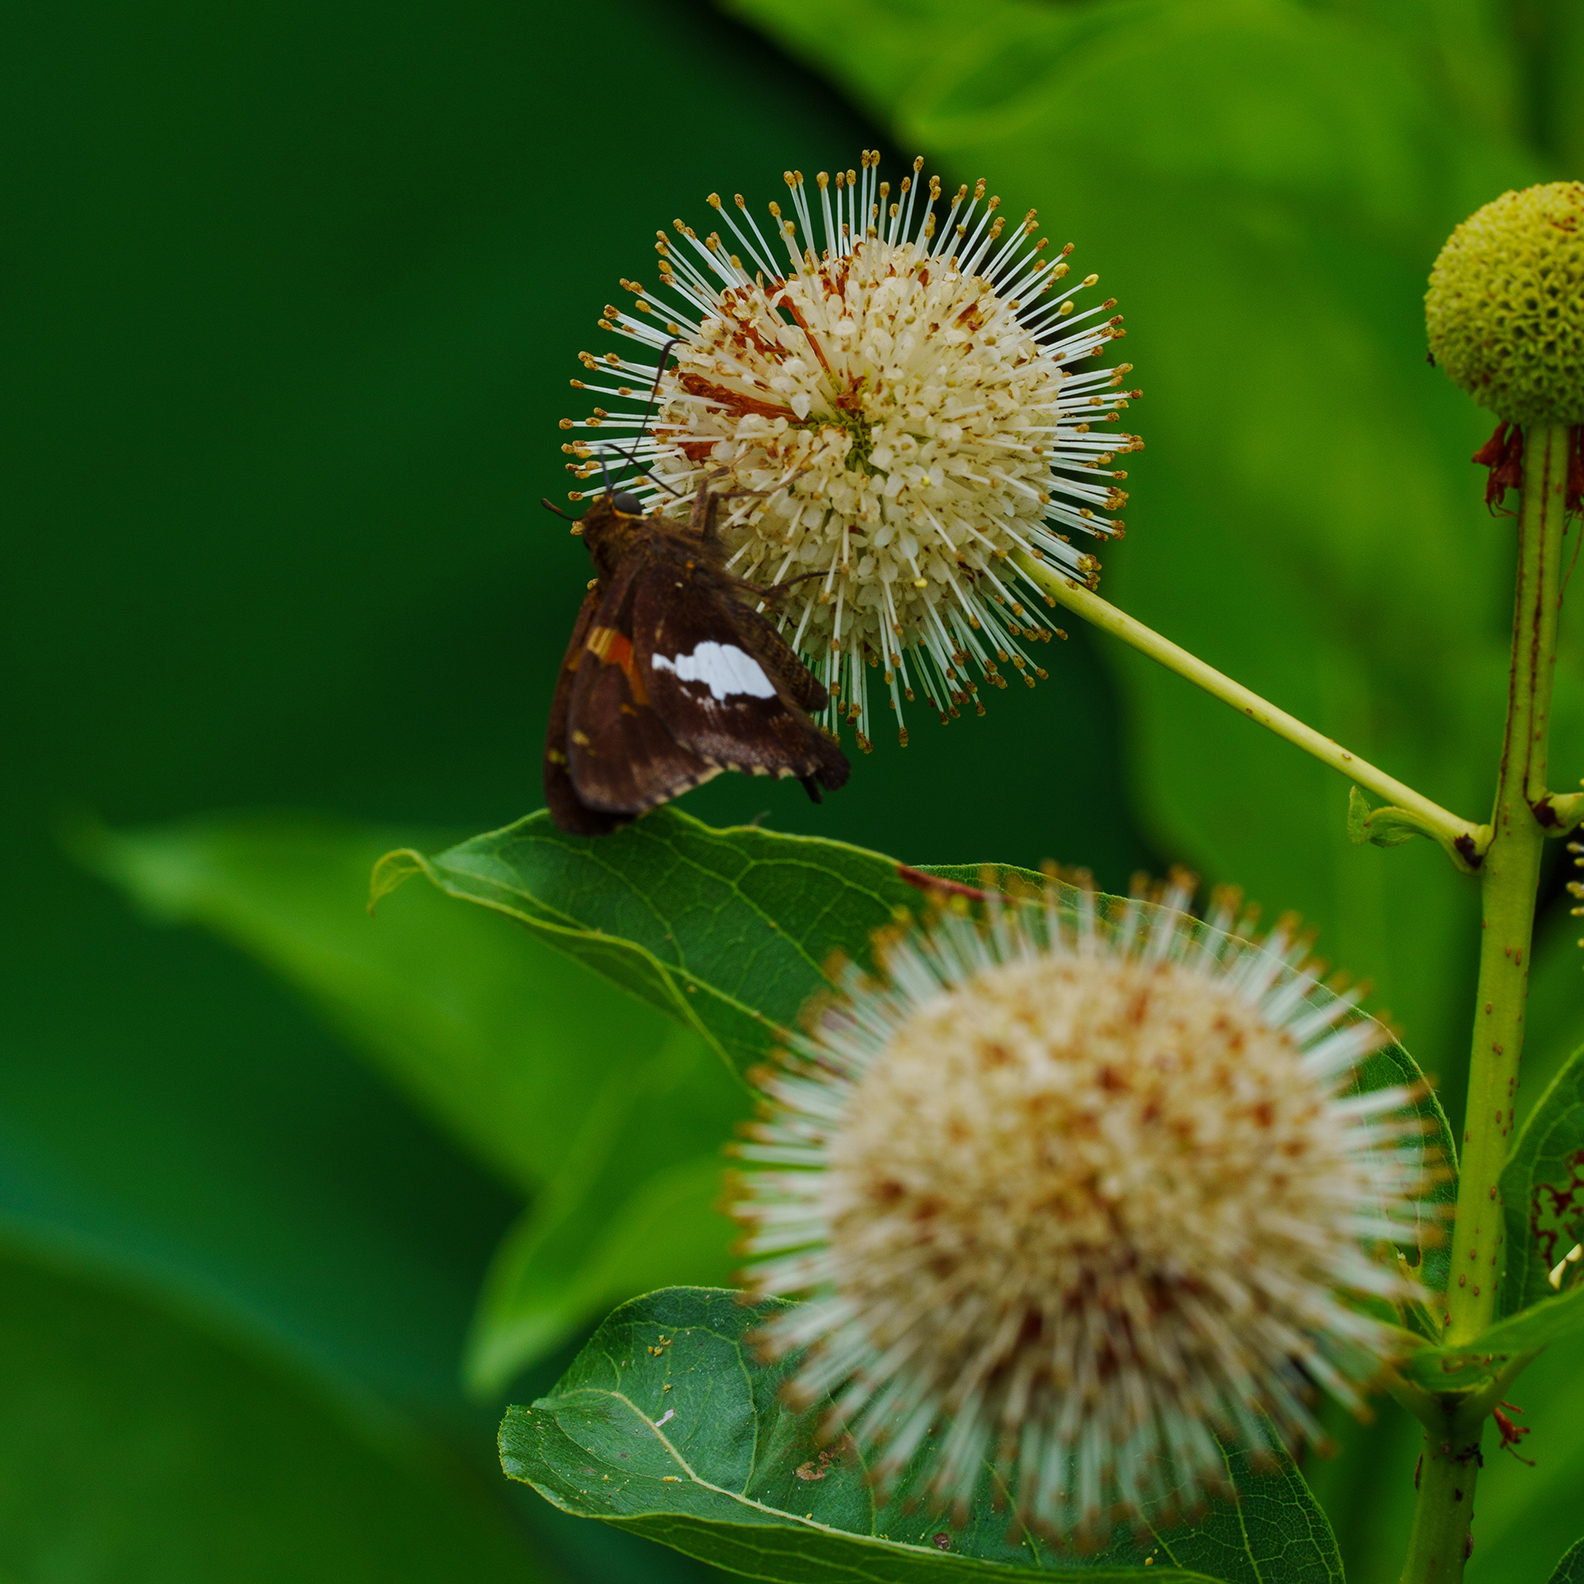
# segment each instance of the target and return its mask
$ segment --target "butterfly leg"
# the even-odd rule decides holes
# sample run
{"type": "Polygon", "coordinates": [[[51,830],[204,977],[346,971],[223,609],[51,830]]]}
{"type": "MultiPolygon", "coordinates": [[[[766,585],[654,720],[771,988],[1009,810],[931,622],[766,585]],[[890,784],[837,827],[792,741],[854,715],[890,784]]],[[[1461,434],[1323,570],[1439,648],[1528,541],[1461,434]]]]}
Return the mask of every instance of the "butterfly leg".
{"type": "Polygon", "coordinates": [[[769,495],[772,491],[743,489],[722,491],[712,491],[709,486],[717,479],[725,475],[727,470],[723,468],[707,476],[701,485],[695,498],[690,516],[690,527],[705,542],[713,542],[717,536],[716,523],[718,502],[739,497],[769,495]]]}

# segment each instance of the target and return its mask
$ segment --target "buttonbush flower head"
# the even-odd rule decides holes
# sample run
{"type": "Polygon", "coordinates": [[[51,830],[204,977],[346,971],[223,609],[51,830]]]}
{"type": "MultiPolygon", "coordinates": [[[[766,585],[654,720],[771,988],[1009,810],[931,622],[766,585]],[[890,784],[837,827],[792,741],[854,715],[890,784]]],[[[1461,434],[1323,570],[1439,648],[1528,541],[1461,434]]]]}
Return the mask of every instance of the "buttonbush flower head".
{"type": "Polygon", "coordinates": [[[1455,384],[1503,420],[1523,425],[1584,424],[1584,182],[1549,183],[1503,194],[1458,226],[1435,262],[1426,299],[1429,344],[1434,357],[1455,384]]]}
{"type": "Polygon", "coordinates": [[[810,1301],[771,1317],[762,1336],[769,1357],[802,1350],[789,1390],[801,1406],[831,1398],[826,1432],[850,1431],[884,1487],[905,1470],[961,1521],[994,1466],[1022,1522],[1043,1533],[1097,1541],[1117,1519],[1171,1516],[1225,1485],[1223,1444],[1269,1455],[1277,1442],[1321,1439],[1308,1403],[1316,1383],[1356,1410],[1395,1333],[1368,1311],[1419,1292],[1390,1249],[1437,1232],[1419,1198],[1430,1177],[1414,1091],[1400,1085],[1358,1093],[1357,1065],[1390,1035],[1354,1010],[1357,997],[1322,989],[1290,921],[1260,941],[1233,933],[1236,898],[1223,897],[1208,924],[1186,915],[1187,887],[1105,911],[1090,890],[1052,886],[1042,900],[991,904],[983,923],[949,911],[880,945],[881,979],[849,969],[776,1066],[755,1074],[765,1102],[737,1152],[750,1166],[733,1180],[752,1296],[808,1294],[810,1301]]]}
{"type": "Polygon", "coordinates": [[[832,695],[830,726],[849,721],[866,750],[874,731],[864,671],[875,668],[905,744],[907,706],[922,696],[946,721],[1011,672],[1044,677],[1030,650],[1054,635],[1030,609],[1038,592],[1020,561],[1043,561],[1092,584],[1099,567],[1088,546],[1122,532],[1119,454],[1142,447],[1136,436],[1100,431],[1137,392],[1120,389],[1130,366],[1089,367],[1123,331],[1112,299],[1080,304],[1098,277],[1070,280],[1070,245],[1053,253],[1036,233],[1035,211],[1011,226],[982,181],[947,198],[920,158],[895,188],[878,177],[878,154],[864,154],[860,170],[818,175],[813,193],[799,171],[785,173],[789,205],[771,203],[763,226],[739,194],[731,206],[710,194],[717,227],[702,238],[680,219],[658,239],[659,290],[626,280],[631,309],[608,306],[600,327],[631,339],[640,351],[581,355],[591,378],[573,384],[619,404],[564,423],[573,472],[586,479],[630,459],[640,472],[623,483],[652,509],[669,510],[705,485],[726,494],[721,527],[733,571],[756,586],[789,585],[777,598],[782,630],[832,695]]]}

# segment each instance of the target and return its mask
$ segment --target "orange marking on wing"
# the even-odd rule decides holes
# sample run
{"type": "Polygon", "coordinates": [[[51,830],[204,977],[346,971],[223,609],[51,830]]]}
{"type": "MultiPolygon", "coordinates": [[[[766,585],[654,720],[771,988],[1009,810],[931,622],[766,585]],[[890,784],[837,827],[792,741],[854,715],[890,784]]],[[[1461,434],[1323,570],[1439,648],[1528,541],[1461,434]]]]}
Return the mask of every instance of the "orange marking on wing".
{"type": "Polygon", "coordinates": [[[636,706],[647,707],[650,702],[636,663],[631,640],[616,629],[608,627],[593,627],[589,634],[584,647],[603,664],[618,666],[626,677],[636,706]]]}
{"type": "Polygon", "coordinates": [[[611,659],[611,653],[619,648],[630,650],[630,641],[616,629],[611,627],[594,626],[590,630],[585,643],[585,648],[603,663],[622,664],[621,658],[611,659]]]}

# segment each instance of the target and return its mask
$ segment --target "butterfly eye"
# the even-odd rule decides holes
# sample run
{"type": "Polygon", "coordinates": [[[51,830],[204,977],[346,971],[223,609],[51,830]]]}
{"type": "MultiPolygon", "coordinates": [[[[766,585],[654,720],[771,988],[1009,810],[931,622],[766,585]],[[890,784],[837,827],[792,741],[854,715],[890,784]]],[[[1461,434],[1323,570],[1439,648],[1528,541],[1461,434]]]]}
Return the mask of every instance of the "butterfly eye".
{"type": "Polygon", "coordinates": [[[639,497],[629,491],[615,492],[612,498],[612,505],[617,512],[625,516],[640,517],[645,515],[644,507],[639,497]]]}

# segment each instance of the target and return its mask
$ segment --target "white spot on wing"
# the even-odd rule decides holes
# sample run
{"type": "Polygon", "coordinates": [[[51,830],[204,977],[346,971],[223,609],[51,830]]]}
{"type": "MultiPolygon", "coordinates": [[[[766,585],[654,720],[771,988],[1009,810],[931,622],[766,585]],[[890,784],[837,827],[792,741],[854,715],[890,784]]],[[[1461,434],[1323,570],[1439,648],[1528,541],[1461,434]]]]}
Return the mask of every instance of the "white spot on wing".
{"type": "Polygon", "coordinates": [[[651,661],[654,668],[672,671],[682,681],[696,681],[705,684],[717,701],[741,695],[767,699],[775,694],[774,685],[756,661],[741,649],[732,645],[706,641],[699,644],[691,655],[680,655],[672,659],[656,654],[651,661]]]}

